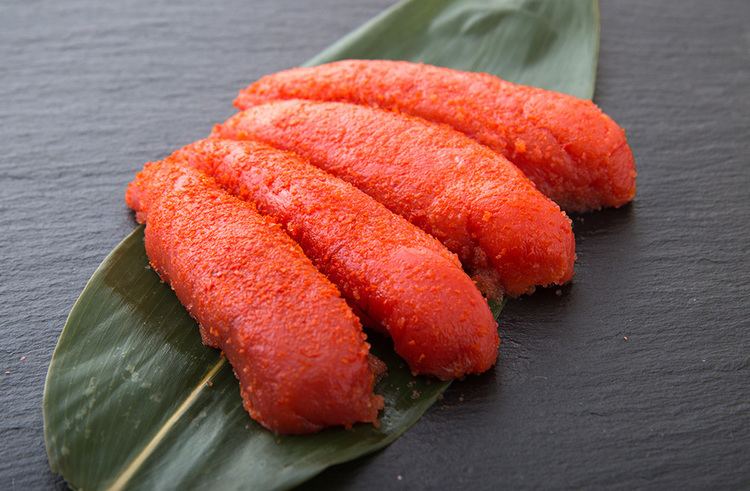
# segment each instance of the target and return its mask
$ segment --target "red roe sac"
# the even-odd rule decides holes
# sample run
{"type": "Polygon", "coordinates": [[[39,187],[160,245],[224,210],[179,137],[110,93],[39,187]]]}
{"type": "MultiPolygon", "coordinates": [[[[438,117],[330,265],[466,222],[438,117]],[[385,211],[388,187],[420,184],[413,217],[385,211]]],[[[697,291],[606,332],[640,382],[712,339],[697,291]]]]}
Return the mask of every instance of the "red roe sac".
{"type": "Polygon", "coordinates": [[[171,285],[180,301],[200,324],[201,336],[206,344],[223,350],[239,379],[244,406],[253,418],[266,427],[280,433],[310,433],[328,426],[351,426],[357,422],[375,423],[384,399],[373,394],[374,376],[369,363],[369,348],[359,322],[334,285],[327,280],[277,224],[258,214],[253,205],[231,196],[210,179],[194,169],[165,161],[146,165],[129,186],[125,201],[137,214],[138,221],[145,222],[145,247],[153,269],[171,285]]]}
{"type": "Polygon", "coordinates": [[[510,296],[531,292],[536,285],[563,284],[572,278],[575,255],[575,245],[570,221],[557,205],[544,196],[513,164],[495,152],[447,126],[428,122],[419,118],[368,107],[344,103],[289,100],[259,105],[237,114],[214,128],[214,136],[233,139],[256,139],[303,156],[316,166],[350,183],[435,237],[460,258],[465,267],[484,284],[497,284],[510,296]]]}
{"type": "Polygon", "coordinates": [[[568,211],[586,211],[610,206],[618,207],[632,200],[636,190],[635,162],[623,129],[591,102],[565,94],[512,83],[486,73],[465,72],[441,67],[402,61],[376,60],[346,60],[314,67],[296,68],[265,76],[240,92],[234,104],[241,110],[273,100],[300,99],[347,102],[374,106],[418,116],[428,120],[449,125],[505,156],[521,169],[542,192],[568,211]]]}
{"type": "Polygon", "coordinates": [[[463,271],[457,258],[435,239],[349,184],[313,166],[301,157],[256,141],[239,141],[208,139],[193,143],[174,153],[172,159],[205,172],[231,193],[256,204],[261,212],[280,222],[313,262],[339,289],[356,311],[375,325],[385,329],[392,338],[396,352],[406,360],[413,372],[450,379],[485,371],[495,363],[499,341],[496,323],[486,302],[470,278],[463,271]]]}

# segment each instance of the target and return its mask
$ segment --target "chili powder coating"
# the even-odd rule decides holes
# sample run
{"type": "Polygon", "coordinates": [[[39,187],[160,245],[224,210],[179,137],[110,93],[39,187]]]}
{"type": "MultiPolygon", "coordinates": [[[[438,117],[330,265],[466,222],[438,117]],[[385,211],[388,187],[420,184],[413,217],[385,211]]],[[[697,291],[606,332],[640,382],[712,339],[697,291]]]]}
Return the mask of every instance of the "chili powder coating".
{"type": "Polygon", "coordinates": [[[194,143],[174,153],[171,159],[184,162],[210,175],[229,192],[255,203],[260,211],[280,222],[313,262],[340,290],[350,303],[367,318],[384,327],[393,339],[396,352],[406,360],[414,373],[434,375],[444,380],[485,371],[496,362],[499,339],[496,322],[485,300],[472,281],[463,271],[457,258],[435,239],[349,184],[313,166],[298,156],[255,141],[237,141],[209,139],[194,143]]]}
{"type": "Polygon", "coordinates": [[[347,60],[308,68],[297,68],[265,76],[242,91],[234,102],[241,110],[272,100],[293,98],[326,101],[344,101],[395,110],[450,125],[505,156],[515,164],[548,196],[567,211],[586,211],[611,206],[618,207],[632,200],[635,194],[635,163],[623,129],[591,102],[565,94],[507,82],[493,75],[463,71],[402,61],[372,60],[347,60]]]}
{"type": "Polygon", "coordinates": [[[129,186],[126,195],[126,204],[136,211],[138,222],[146,222],[145,247],[153,269],[171,285],[181,302],[198,322],[204,343],[223,350],[239,379],[244,406],[253,418],[269,429],[281,433],[311,433],[328,426],[350,426],[357,422],[375,422],[384,399],[373,394],[374,376],[368,364],[369,347],[358,320],[334,286],[313,265],[298,246],[273,222],[261,216],[252,205],[227,194],[210,179],[194,169],[165,162],[147,164],[129,186]]]}
{"type": "Polygon", "coordinates": [[[457,254],[469,271],[485,284],[497,283],[510,296],[531,292],[536,285],[563,284],[572,278],[575,255],[575,245],[570,221],[557,205],[542,195],[519,170],[502,156],[447,126],[428,122],[419,118],[368,107],[343,103],[291,100],[274,102],[254,107],[237,114],[214,128],[214,136],[237,139],[259,139],[279,148],[296,152],[328,172],[349,182],[435,237],[457,254]]]}

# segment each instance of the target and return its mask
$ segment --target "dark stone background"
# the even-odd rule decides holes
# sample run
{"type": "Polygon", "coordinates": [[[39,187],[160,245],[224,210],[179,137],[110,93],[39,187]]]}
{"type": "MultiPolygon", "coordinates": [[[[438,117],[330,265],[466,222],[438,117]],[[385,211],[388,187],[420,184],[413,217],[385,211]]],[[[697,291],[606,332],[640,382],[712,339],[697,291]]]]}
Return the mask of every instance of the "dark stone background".
{"type": "MultiPolygon", "coordinates": [[[[596,101],[627,129],[639,166],[639,193],[634,205],[577,218],[578,262],[576,281],[559,296],[549,290],[509,304],[503,315],[501,361],[495,372],[454,384],[441,402],[397,442],[374,456],[328,470],[309,484],[314,487],[363,488],[549,488],[607,487],[630,488],[750,488],[750,336],[748,319],[750,223],[750,1],[624,1],[602,1],[602,41],[596,101]]],[[[117,2],[8,0],[0,5],[0,143],[0,488],[32,489],[64,486],[48,469],[43,440],[41,401],[46,368],[68,310],[99,262],[135,225],[122,200],[125,185],[142,163],[206,134],[212,124],[232,114],[230,102],[238,89],[258,76],[302,62],[385,7],[390,0],[172,2],[133,0],[117,2]]]]}

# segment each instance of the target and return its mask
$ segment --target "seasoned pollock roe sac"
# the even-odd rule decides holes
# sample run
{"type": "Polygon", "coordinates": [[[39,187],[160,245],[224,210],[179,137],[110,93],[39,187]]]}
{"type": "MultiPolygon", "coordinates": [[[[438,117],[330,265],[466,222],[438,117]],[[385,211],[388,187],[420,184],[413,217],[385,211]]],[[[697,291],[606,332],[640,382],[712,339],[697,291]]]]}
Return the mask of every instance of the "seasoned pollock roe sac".
{"type": "Polygon", "coordinates": [[[138,221],[146,222],[145,245],[152,267],[174,290],[181,302],[199,323],[201,335],[206,344],[223,350],[239,379],[244,406],[253,418],[269,429],[281,433],[309,433],[328,426],[350,426],[357,422],[375,422],[384,399],[373,394],[374,376],[368,364],[369,348],[359,322],[338,291],[313,265],[278,225],[261,216],[252,205],[229,195],[210,179],[194,169],[166,161],[147,165],[127,189],[126,202],[137,214],[138,221]]]}
{"type": "Polygon", "coordinates": [[[450,379],[487,370],[495,363],[499,341],[496,323],[486,302],[472,281],[463,271],[457,258],[436,240],[351,185],[313,166],[298,156],[255,141],[239,141],[207,139],[189,145],[173,154],[172,160],[185,163],[211,176],[229,192],[255,203],[263,214],[269,215],[283,225],[317,267],[337,286],[350,303],[376,326],[383,326],[393,339],[396,352],[406,360],[413,372],[450,379]]]}
{"type": "Polygon", "coordinates": [[[234,102],[240,110],[273,100],[286,99],[303,99],[357,103],[399,111],[451,126],[502,154],[520,168],[543,192],[567,211],[585,211],[611,206],[620,206],[632,200],[636,189],[635,163],[623,129],[591,102],[565,94],[511,83],[489,74],[468,72],[402,61],[374,60],[346,60],[314,67],[292,69],[265,76],[242,91],[234,102]]]}
{"type": "Polygon", "coordinates": [[[541,194],[519,170],[502,156],[447,126],[428,122],[422,119],[368,107],[342,103],[291,100],[268,103],[241,112],[214,128],[213,136],[234,139],[257,139],[283,149],[298,153],[320,168],[351,183],[393,211],[434,236],[455,253],[482,285],[499,284],[506,293],[513,296],[533,291],[536,285],[563,284],[572,278],[575,255],[575,245],[570,221],[557,205],[541,194]]]}

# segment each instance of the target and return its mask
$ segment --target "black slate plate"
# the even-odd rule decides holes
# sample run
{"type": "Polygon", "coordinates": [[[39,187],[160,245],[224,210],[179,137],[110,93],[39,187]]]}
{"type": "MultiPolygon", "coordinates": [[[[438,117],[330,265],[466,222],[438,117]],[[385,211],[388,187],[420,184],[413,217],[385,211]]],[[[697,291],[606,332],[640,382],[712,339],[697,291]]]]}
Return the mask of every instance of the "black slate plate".
{"type": "MultiPolygon", "coordinates": [[[[579,270],[574,285],[509,303],[504,312],[504,369],[453,385],[444,399],[401,439],[375,456],[328,470],[307,485],[311,488],[533,488],[546,487],[750,488],[750,328],[748,321],[750,222],[750,3],[742,0],[708,2],[676,0],[658,2],[602,0],[602,46],[595,100],[627,129],[639,166],[639,196],[632,206],[577,217],[579,270]]],[[[229,102],[238,88],[259,75],[300,63],[389,4],[388,0],[341,1],[183,2],[167,6],[143,0],[112,2],[69,0],[65,2],[16,2],[0,7],[0,312],[0,412],[0,488],[33,489],[64,485],[48,471],[42,436],[41,397],[46,366],[68,310],[97,264],[134,225],[121,200],[124,186],[142,162],[203,135],[211,123],[232,114],[229,102]]]]}

